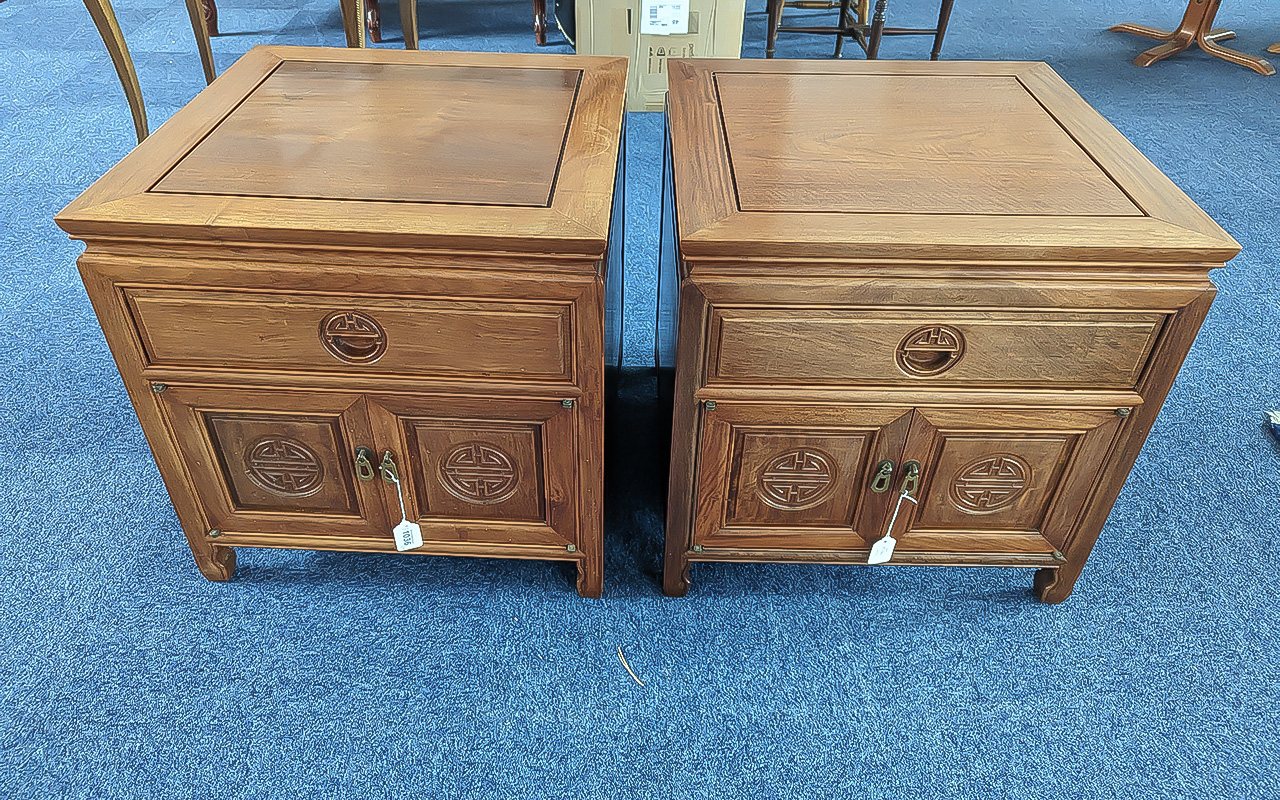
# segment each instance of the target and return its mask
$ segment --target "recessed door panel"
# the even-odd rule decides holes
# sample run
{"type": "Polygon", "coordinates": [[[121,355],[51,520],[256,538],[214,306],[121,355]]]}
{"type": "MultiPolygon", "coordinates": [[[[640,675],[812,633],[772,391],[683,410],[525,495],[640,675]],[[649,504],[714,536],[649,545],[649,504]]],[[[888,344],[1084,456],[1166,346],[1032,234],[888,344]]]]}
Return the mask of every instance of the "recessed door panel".
{"type": "Polygon", "coordinates": [[[902,458],[919,460],[923,468],[918,508],[912,510],[908,529],[898,547],[907,550],[969,551],[978,550],[1050,551],[1064,547],[1121,420],[1110,410],[995,410],[985,409],[917,409],[922,434],[910,441],[902,458]]]}
{"type": "MultiPolygon", "coordinates": [[[[574,409],[564,407],[559,400],[482,400],[456,397],[424,398],[377,397],[369,401],[381,459],[388,451],[402,478],[407,514],[422,527],[424,540],[432,541],[565,546],[577,543],[575,485],[578,462],[573,433],[574,409]]],[[[394,486],[383,485],[390,509],[399,509],[394,486]]]]}
{"type": "Polygon", "coordinates": [[[306,536],[327,535],[391,538],[380,496],[355,474],[355,450],[372,441],[363,401],[357,395],[319,392],[305,394],[220,388],[169,386],[159,395],[160,405],[174,433],[178,448],[212,527],[227,533],[252,533],[306,536]]]}
{"type": "Polygon", "coordinates": [[[886,478],[884,492],[871,491],[877,464],[895,460],[904,443],[910,419],[909,410],[846,406],[798,407],[720,402],[713,410],[704,410],[698,472],[695,543],[706,546],[812,549],[858,549],[876,537],[875,526],[892,491],[886,478]]]}

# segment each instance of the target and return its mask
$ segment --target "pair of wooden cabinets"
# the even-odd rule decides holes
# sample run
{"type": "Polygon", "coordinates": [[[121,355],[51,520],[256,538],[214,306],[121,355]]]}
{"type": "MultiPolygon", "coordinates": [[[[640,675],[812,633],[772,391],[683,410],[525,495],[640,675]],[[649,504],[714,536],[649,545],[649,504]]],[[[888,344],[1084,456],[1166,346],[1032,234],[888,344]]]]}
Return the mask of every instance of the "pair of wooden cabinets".
{"type": "MultiPolygon", "coordinates": [[[[665,588],[683,594],[694,560],[862,562],[895,521],[893,563],[1040,567],[1040,599],[1061,601],[1070,591],[1214,295],[1206,274],[1238,246],[1044,65],[672,61],[660,264],[659,367],[675,376],[665,588]]],[[[569,560],[578,566],[580,594],[601,594],[605,371],[621,354],[625,60],[257,47],[59,215],[58,223],[88,245],[79,267],[201,572],[217,581],[232,576],[235,545],[393,552],[400,518],[420,527],[423,553],[569,560]]]]}

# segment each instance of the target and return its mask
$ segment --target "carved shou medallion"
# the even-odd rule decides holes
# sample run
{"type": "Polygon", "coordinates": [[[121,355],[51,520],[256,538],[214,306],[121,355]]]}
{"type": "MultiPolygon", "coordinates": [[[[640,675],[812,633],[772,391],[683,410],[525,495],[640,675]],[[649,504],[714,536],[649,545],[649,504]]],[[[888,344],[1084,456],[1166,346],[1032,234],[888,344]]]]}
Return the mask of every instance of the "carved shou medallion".
{"type": "Polygon", "coordinates": [[[371,363],[376,361],[384,354],[387,344],[386,333],[376,320],[367,314],[358,311],[332,312],[321,323],[319,333],[321,341],[327,350],[338,359],[351,363],[371,363]]]}
{"type": "Polygon", "coordinates": [[[257,485],[268,492],[285,497],[303,497],[313,494],[320,489],[324,476],[323,464],[317,455],[309,448],[296,440],[280,437],[266,437],[255,441],[245,452],[246,475],[257,485]]]}
{"type": "Polygon", "coordinates": [[[964,337],[957,328],[944,325],[920,327],[909,333],[899,345],[896,356],[896,360],[900,368],[909,375],[930,376],[941,374],[957,364],[964,353],[965,346],[964,337]]]}
{"type": "Polygon", "coordinates": [[[478,504],[492,504],[501,502],[511,496],[517,488],[519,477],[514,461],[509,455],[493,445],[479,442],[469,442],[456,446],[441,460],[439,470],[441,484],[449,493],[466,502],[478,504]]]}
{"type": "Polygon", "coordinates": [[[953,503],[962,511],[978,514],[991,513],[1012,504],[1026,491],[1031,475],[1031,468],[1025,461],[1013,455],[1003,454],[986,457],[970,463],[960,470],[951,487],[950,496],[953,503]]]}
{"type": "Polygon", "coordinates": [[[811,508],[826,500],[835,486],[836,470],[833,457],[815,448],[799,448],[782,453],[770,460],[760,474],[758,486],[761,499],[770,506],[783,510],[801,510],[811,508]]]}

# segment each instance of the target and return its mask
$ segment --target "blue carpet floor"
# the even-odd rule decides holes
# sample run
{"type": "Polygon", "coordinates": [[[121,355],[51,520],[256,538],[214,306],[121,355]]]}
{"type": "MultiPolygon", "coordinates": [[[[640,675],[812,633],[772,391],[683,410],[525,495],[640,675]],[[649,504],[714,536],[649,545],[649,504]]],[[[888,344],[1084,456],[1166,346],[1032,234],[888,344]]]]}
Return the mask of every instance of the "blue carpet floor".
{"type": "MultiPolygon", "coordinates": [[[[1057,607],[1032,602],[1029,571],[721,565],[696,567],[689,597],[664,600],[654,580],[661,537],[658,422],[650,373],[660,116],[632,115],[629,149],[627,375],[614,417],[604,600],[577,599],[567,570],[557,564],[241,550],[237,580],[214,586],[197,573],[73,266],[81,247],[55,229],[51,216],[132,147],[132,128],[117,80],[83,7],[73,0],[0,1],[0,459],[0,796],[16,798],[208,797],[745,798],[1280,798],[1280,575],[1278,449],[1262,430],[1260,411],[1280,402],[1277,218],[1280,82],[1194,52],[1143,71],[1128,62],[1147,43],[1103,29],[1123,19],[1172,26],[1181,12],[1176,1],[959,0],[944,57],[1047,60],[1245,246],[1243,254],[1214,276],[1221,293],[1073,598],[1057,607]],[[617,660],[619,647],[645,685],[636,685],[617,660]]],[[[203,87],[201,72],[179,0],[118,0],[155,128],[203,87]]],[[[222,0],[220,68],[256,43],[342,44],[336,0],[222,0]]],[[[420,6],[425,48],[534,51],[527,1],[432,0],[420,6]]],[[[1238,47],[1257,54],[1280,37],[1280,9],[1272,2],[1229,0],[1219,21],[1239,31],[1238,47]]],[[[779,57],[825,57],[830,40],[791,35],[780,40],[779,57]]],[[[890,8],[896,25],[930,23],[936,3],[898,0],[890,8]]],[[[749,2],[744,56],[763,52],[763,2],[749,2]]],[[[884,57],[922,58],[925,40],[887,40],[884,57]]],[[[400,47],[393,6],[387,4],[388,47],[400,47]]],[[[570,51],[553,32],[552,52],[570,51]]]]}

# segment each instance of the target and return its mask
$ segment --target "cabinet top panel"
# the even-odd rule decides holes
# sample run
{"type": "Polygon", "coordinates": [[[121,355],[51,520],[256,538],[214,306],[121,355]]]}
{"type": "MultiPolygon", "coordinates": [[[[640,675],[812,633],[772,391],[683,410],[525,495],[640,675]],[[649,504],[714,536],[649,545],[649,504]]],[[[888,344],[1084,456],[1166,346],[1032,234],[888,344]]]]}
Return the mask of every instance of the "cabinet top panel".
{"type": "Polygon", "coordinates": [[[706,257],[1020,259],[1175,261],[1230,259],[1240,247],[1045,64],[1014,62],[825,62],[677,60],[670,63],[669,122],[681,244],[686,255],[706,257]]]}
{"type": "Polygon", "coordinates": [[[622,129],[626,59],[263,46],[254,48],[59,215],[58,223],[75,236],[137,236],[332,245],[379,245],[491,251],[524,250],[598,256],[604,249],[622,129]]]}

